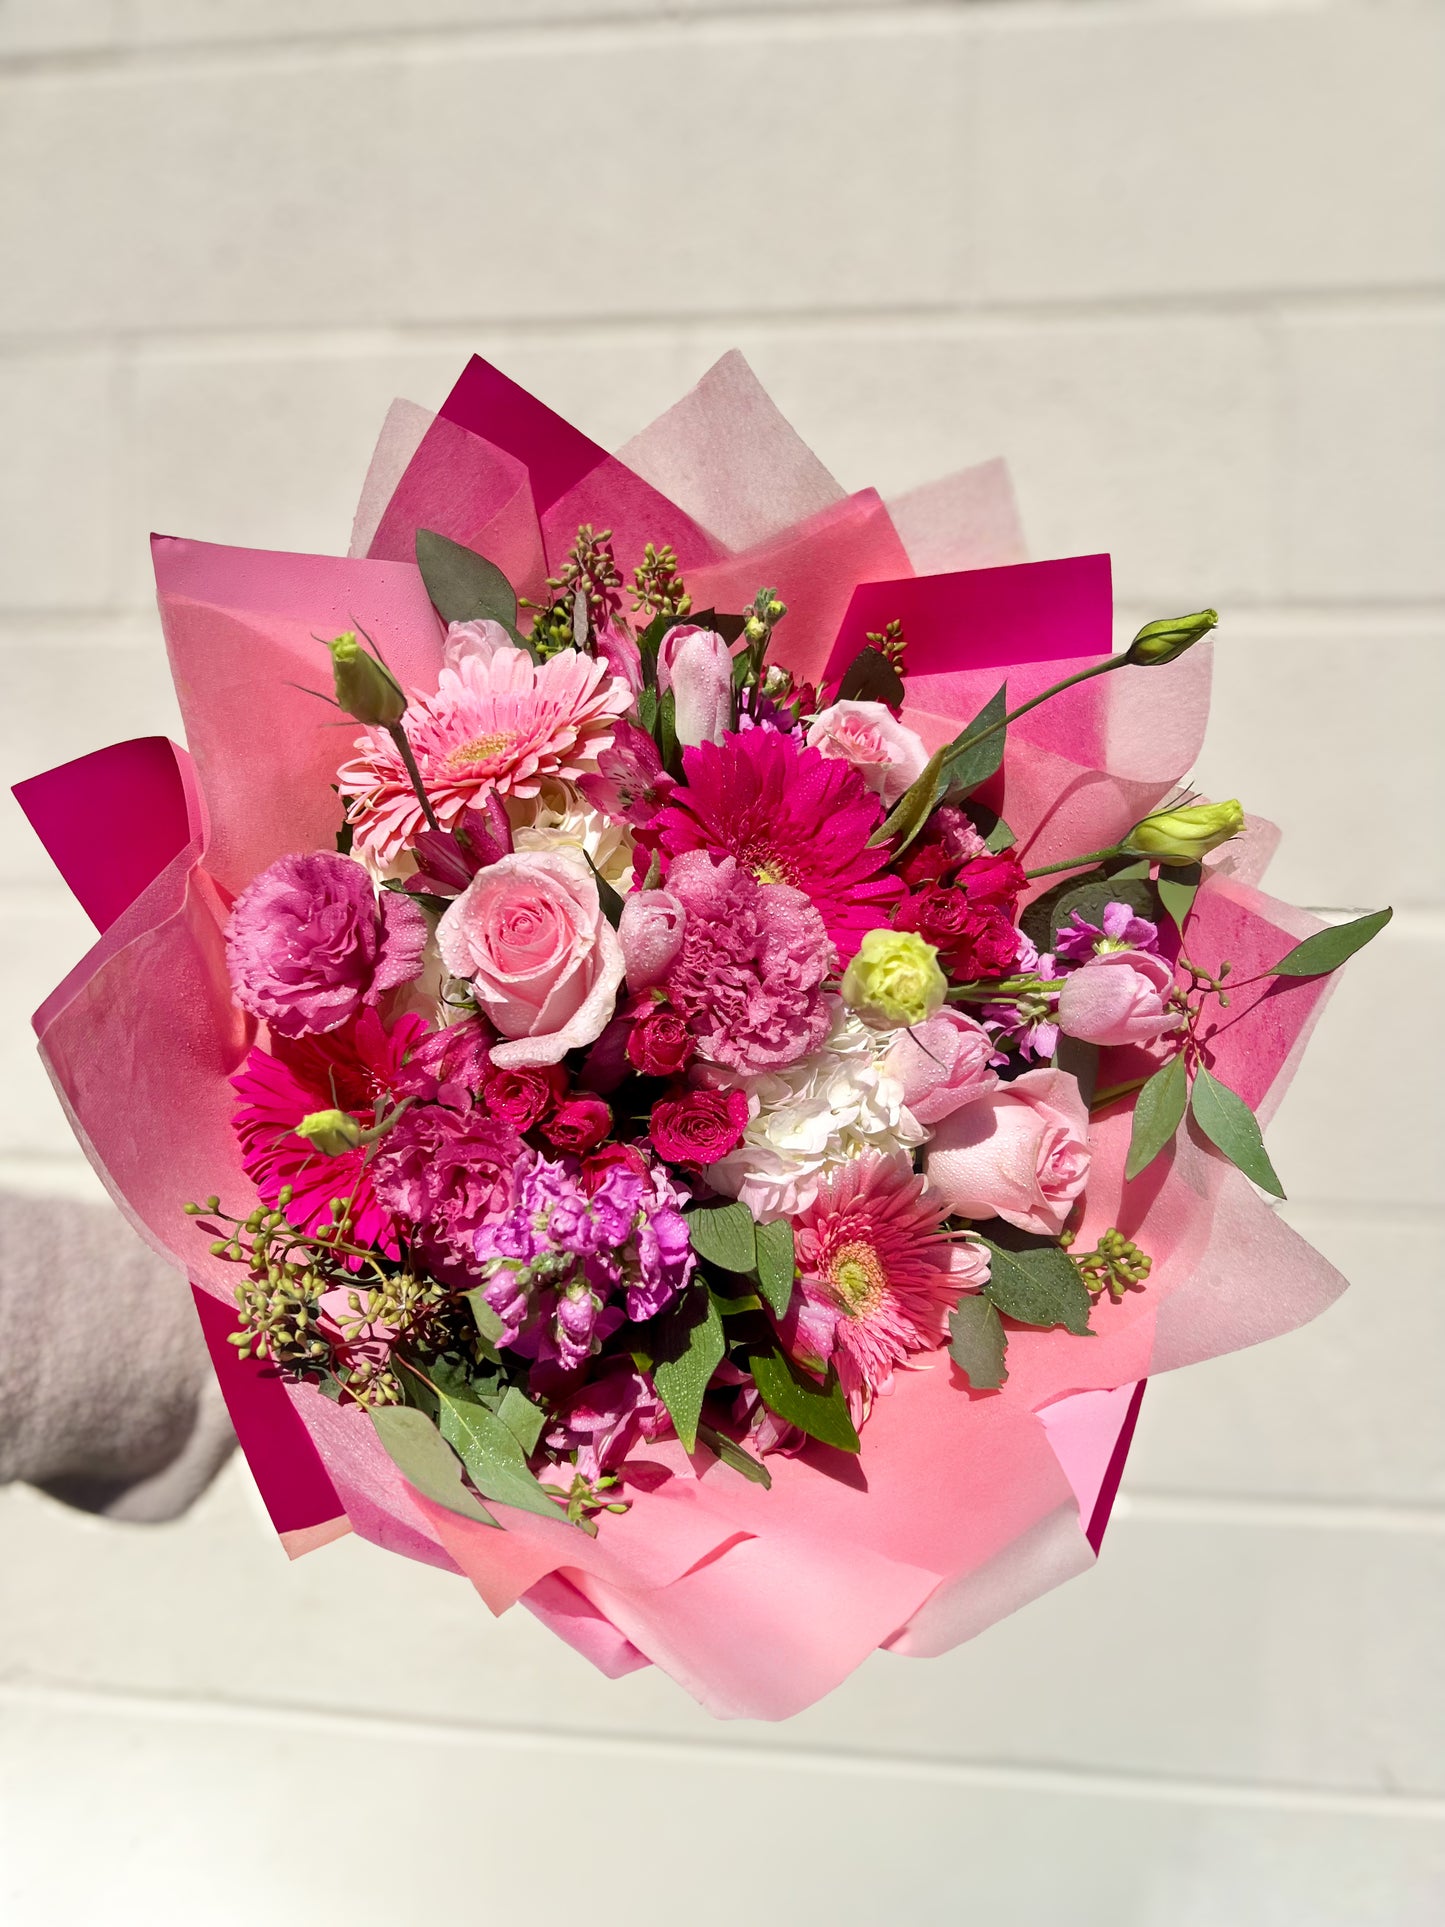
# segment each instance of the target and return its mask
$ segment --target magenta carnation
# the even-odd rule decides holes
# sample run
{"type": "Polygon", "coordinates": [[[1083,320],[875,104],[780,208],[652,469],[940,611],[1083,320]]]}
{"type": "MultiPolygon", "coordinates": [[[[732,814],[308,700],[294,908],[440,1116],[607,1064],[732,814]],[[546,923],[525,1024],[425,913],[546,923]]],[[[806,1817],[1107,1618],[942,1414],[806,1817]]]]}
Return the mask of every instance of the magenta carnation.
{"type": "Polygon", "coordinates": [[[829,1029],[830,1016],[822,986],[834,962],[833,951],[820,913],[802,892],[786,885],[756,883],[732,857],[715,858],[701,849],[677,855],[669,872],[669,889],[686,911],[682,942],[667,976],[668,999],[687,1023],[702,1056],[746,1073],[781,1068],[798,1062],[821,1045],[829,1029]]]}
{"type": "Polygon", "coordinates": [[[362,1006],[377,1003],[384,992],[416,976],[421,970],[428,926],[420,907],[390,892],[378,896],[365,870],[349,856],[321,852],[281,857],[258,876],[236,900],[227,931],[227,965],[237,1000],[283,1037],[331,1031],[355,1015],[362,1006]]]}
{"type": "Polygon", "coordinates": [[[685,751],[685,785],[654,821],[662,849],[671,859],[693,849],[735,858],[740,870],[764,884],[787,885],[802,892],[817,909],[843,963],[850,959],[867,930],[883,924],[904,886],[884,871],[889,854],[886,848],[869,848],[869,839],[881,822],[882,806],[855,768],[770,729],[754,729],[685,751]]]}
{"type": "Polygon", "coordinates": [[[378,1111],[390,1108],[405,1078],[405,1060],[427,1032],[423,1018],[403,1015],[388,1032],[375,1011],[367,1008],[356,1020],[322,1036],[296,1040],[277,1038],[271,1053],[255,1047],[231,1082],[241,1100],[233,1120],[242,1151],[243,1166],[265,1204],[275,1207],[283,1186],[293,1187],[287,1219],[303,1231],[330,1221],[333,1197],[351,1200],[355,1243],[380,1245],[389,1255],[396,1255],[397,1243],[391,1214],[374,1195],[371,1166],[362,1147],[327,1157],[294,1132],[307,1114],[334,1108],[345,1110],[367,1129],[375,1123],[378,1111]]]}
{"type": "Polygon", "coordinates": [[[419,1245],[434,1269],[453,1280],[475,1275],[474,1235],[486,1220],[511,1208],[520,1171],[536,1158],[509,1123],[478,1110],[458,1112],[437,1103],[409,1108],[378,1145],[371,1169],[376,1195],[395,1215],[414,1227],[419,1245]]]}

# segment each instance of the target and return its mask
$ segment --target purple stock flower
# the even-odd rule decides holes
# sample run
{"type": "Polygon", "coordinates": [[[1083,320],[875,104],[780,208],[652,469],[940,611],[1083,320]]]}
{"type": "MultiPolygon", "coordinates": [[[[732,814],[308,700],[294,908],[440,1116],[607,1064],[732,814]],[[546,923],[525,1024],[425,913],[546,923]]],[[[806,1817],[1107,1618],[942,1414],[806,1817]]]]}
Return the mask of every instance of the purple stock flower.
{"type": "Polygon", "coordinates": [[[421,970],[428,929],[421,909],[392,892],[377,894],[363,866],[344,855],[319,852],[281,857],[258,876],[236,900],[226,934],[227,966],[237,1001],[287,1038],[332,1031],[421,970]]]}
{"type": "MultiPolygon", "coordinates": [[[[1058,992],[1041,991],[1016,1002],[985,1003],[980,1014],[985,1026],[1000,1042],[1012,1044],[1026,1061],[1052,1058],[1057,1048],[1059,1031],[1055,1016],[1058,992]]],[[[1019,975],[1031,975],[1047,982],[1061,979],[1064,974],[1057,966],[1054,953],[1040,953],[1020,929],[1018,935],[1020,949],[1014,968],[1019,975]]]]}
{"type": "Polygon", "coordinates": [[[1135,949],[1152,953],[1157,950],[1158,930],[1154,923],[1138,916],[1130,905],[1118,902],[1105,904],[1100,924],[1091,923],[1077,909],[1070,912],[1070,928],[1058,931],[1055,954],[1066,962],[1081,962],[1098,953],[1114,950],[1135,949]]]}

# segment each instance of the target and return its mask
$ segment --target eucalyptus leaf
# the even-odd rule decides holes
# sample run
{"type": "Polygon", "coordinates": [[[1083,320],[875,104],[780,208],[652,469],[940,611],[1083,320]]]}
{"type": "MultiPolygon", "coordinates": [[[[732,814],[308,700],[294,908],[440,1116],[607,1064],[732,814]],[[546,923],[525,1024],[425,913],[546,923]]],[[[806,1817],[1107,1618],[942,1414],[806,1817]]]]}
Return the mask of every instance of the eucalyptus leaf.
{"type": "Polygon", "coordinates": [[[949,1317],[950,1355],[975,1390],[996,1390],[1008,1379],[1004,1362],[1007,1348],[1007,1337],[996,1308],[986,1295],[965,1294],[949,1317]]]}
{"type": "Polygon", "coordinates": [[[543,1489],[531,1471],[519,1440],[502,1418],[476,1402],[443,1393],[441,1400],[440,1428],[443,1438],[461,1455],[471,1479],[485,1498],[565,1524],[565,1515],[543,1489]]]}
{"type": "Polygon", "coordinates": [[[514,1386],[507,1386],[497,1409],[497,1416],[509,1429],[518,1443],[525,1457],[530,1458],[536,1449],[546,1423],[545,1411],[514,1386]]]}
{"type": "Polygon", "coordinates": [[[891,707],[899,707],[904,701],[904,684],[899,672],[882,652],[870,644],[865,646],[854,658],[845,671],[838,687],[837,700],[881,702],[891,707]]]}
{"type": "Polygon", "coordinates": [[[680,1297],[661,1324],[652,1370],[653,1385],[665,1404],[684,1449],[691,1451],[696,1443],[697,1429],[706,1390],[726,1348],[721,1317],[706,1286],[695,1285],[680,1297]]]}
{"type": "Polygon", "coordinates": [[[754,1220],[746,1205],[733,1201],[722,1204],[694,1205],[683,1211],[692,1246],[701,1258],[729,1272],[751,1273],[758,1263],[754,1220]]]}
{"type": "Polygon", "coordinates": [[[706,1446],[725,1464],[766,1489],[771,1489],[771,1475],[763,1462],[727,1436],[706,1425],[699,1424],[697,1435],[698,1442],[706,1446]]]}
{"type": "Polygon", "coordinates": [[[1104,907],[1111,902],[1125,903],[1139,916],[1157,922],[1160,912],[1157,892],[1147,875],[1092,872],[1066,879],[1030,904],[1019,919],[1021,928],[1040,952],[1053,951],[1058,933],[1071,927],[1071,913],[1077,909],[1084,921],[1101,926],[1104,907]]]}
{"type": "Polygon", "coordinates": [[[1162,867],[1156,886],[1162,906],[1181,935],[1202,879],[1202,864],[1194,863],[1162,867]]]}
{"type": "Polygon", "coordinates": [[[834,1372],[822,1384],[795,1364],[779,1347],[749,1352],[748,1367],[763,1403],[775,1414],[821,1442],[851,1452],[859,1451],[859,1439],[848,1411],[846,1398],[834,1372]]]}
{"type": "Polygon", "coordinates": [[[623,907],[623,899],[613,885],[602,875],[590,853],[584,848],[582,853],[591,872],[598,892],[599,905],[603,914],[614,929],[619,925],[623,907]]]}
{"type": "Polygon", "coordinates": [[[1185,1055],[1181,1051],[1148,1078],[1140,1089],[1135,1104],[1129,1149],[1125,1167],[1125,1180],[1136,1179],[1170,1143],[1183,1119],[1188,1099],[1188,1079],[1185,1055]]]}
{"type": "Polygon", "coordinates": [[[1206,1138],[1259,1187],[1281,1199],[1285,1194],[1265,1149],[1257,1119],[1242,1099],[1233,1091],[1201,1066],[1196,1072],[1191,1093],[1192,1115],[1206,1138]]]}
{"type": "Polygon", "coordinates": [[[677,737],[675,716],[676,708],[675,690],[668,688],[660,697],[656,734],[660,758],[666,771],[675,778],[680,779],[682,775],[682,750],[677,737]]]}
{"type": "Polygon", "coordinates": [[[1391,921],[1393,910],[1388,907],[1340,925],[1323,930],[1298,944],[1272,968],[1275,975],[1304,977],[1325,974],[1338,967],[1367,943],[1391,921]]]}
{"type": "Polygon", "coordinates": [[[996,820],[985,841],[985,849],[992,854],[998,854],[1014,846],[1017,840],[1016,835],[1007,822],[1000,816],[996,820]]]}
{"type": "Polygon", "coordinates": [[[451,1512],[485,1525],[500,1528],[500,1524],[463,1484],[461,1463],[430,1418],[411,1406],[374,1407],[369,1415],[382,1447],[410,1484],[424,1496],[451,1512]]]}
{"type": "Polygon", "coordinates": [[[755,1292],[747,1292],[740,1295],[729,1296],[710,1287],[713,1302],[720,1316],[724,1318],[738,1316],[763,1309],[763,1299],[755,1292]]]}
{"type": "Polygon", "coordinates": [[[1096,1092],[1100,1058],[1100,1046],[1080,1041],[1060,1032],[1054,1058],[1055,1067],[1074,1077],[1079,1087],[1080,1096],[1086,1108],[1092,1104],[1096,1092]]]}
{"type": "Polygon", "coordinates": [[[416,560],[429,596],[441,617],[450,624],[486,619],[500,622],[520,642],[516,627],[518,610],[516,594],[502,570],[483,556],[435,531],[418,529],[415,540],[416,560]]]}
{"type": "Polygon", "coordinates": [[[944,789],[951,801],[964,799],[996,772],[1003,761],[1007,732],[1003,726],[1007,711],[1007,690],[1004,684],[946,751],[943,769],[944,789]]]}
{"type": "Polygon", "coordinates": [[[1092,1301],[1076,1266],[1054,1240],[1037,1241],[1006,1227],[998,1227],[993,1236],[982,1236],[990,1256],[990,1279],[983,1292],[999,1311],[1020,1323],[1040,1328],[1062,1327],[1077,1336],[1091,1335],[1088,1320],[1092,1301]]]}
{"type": "Polygon", "coordinates": [[[498,1356],[496,1349],[505,1332],[506,1328],[500,1316],[486,1299],[484,1287],[475,1287],[462,1294],[470,1310],[486,1355],[497,1362],[498,1356]]]}
{"type": "Polygon", "coordinates": [[[655,737],[657,727],[659,707],[658,691],[654,685],[643,689],[637,700],[637,707],[639,724],[647,733],[655,737]]]}
{"type": "Polygon", "coordinates": [[[942,773],[947,752],[947,746],[934,753],[921,773],[869,839],[869,847],[879,847],[892,841],[895,845],[895,854],[901,854],[922,830],[942,792],[942,773]]]}
{"type": "Polygon", "coordinates": [[[786,1219],[779,1219],[756,1227],[757,1270],[762,1294],[776,1317],[785,1317],[793,1293],[796,1265],[792,1224],[786,1219]]]}

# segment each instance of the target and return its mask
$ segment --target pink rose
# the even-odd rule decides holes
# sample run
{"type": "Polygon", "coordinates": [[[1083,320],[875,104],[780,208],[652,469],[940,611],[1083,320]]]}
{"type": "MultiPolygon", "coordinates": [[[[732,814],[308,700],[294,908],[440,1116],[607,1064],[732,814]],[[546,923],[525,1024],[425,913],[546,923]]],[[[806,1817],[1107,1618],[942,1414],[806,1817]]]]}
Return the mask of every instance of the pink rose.
{"type": "Polygon", "coordinates": [[[555,1065],[491,1071],[482,1087],[482,1102],[488,1113],[503,1120],[519,1133],[530,1129],[544,1117],[565,1092],[567,1081],[565,1072],[555,1065]]]}
{"type": "Polygon", "coordinates": [[[920,775],[928,761],[928,751],[918,734],[897,720],[883,703],[845,700],[836,703],[818,713],[807,730],[806,744],[819,750],[824,757],[847,761],[857,768],[869,788],[889,805],[897,801],[920,775]]]}
{"type": "Polygon", "coordinates": [[[1165,1006],[1175,981],[1172,966],[1158,956],[1142,950],[1128,949],[1098,953],[1064,979],[1059,993],[1057,1020],[1064,1033],[1081,1041],[1102,1046],[1144,1045],[1179,1026],[1180,1013],[1165,1006]]]}
{"type": "Polygon", "coordinates": [[[516,648],[512,639],[501,623],[488,619],[479,619],[462,623],[449,624],[444,646],[444,666],[454,669],[466,657],[476,657],[488,664],[499,651],[516,648]]]}
{"type": "Polygon", "coordinates": [[[997,1089],[1000,1080],[990,1064],[996,1049],[993,1039],[982,1024],[960,1012],[947,1009],[900,1034],[884,1060],[884,1069],[903,1086],[903,1101],[919,1124],[933,1126],[959,1108],[997,1089]]]}
{"type": "Polygon", "coordinates": [[[657,677],[660,692],[673,692],[675,708],[674,721],[678,742],[687,747],[720,742],[732,723],[732,657],[723,636],[695,625],[678,625],[665,633],[658,652],[657,677]]]}
{"type": "Polygon", "coordinates": [[[684,1021],[673,1011],[664,1008],[654,1010],[637,1021],[629,1036],[626,1049],[628,1058],[633,1067],[645,1075],[669,1078],[684,1069],[693,1057],[695,1048],[693,1036],[684,1021]]]}
{"type": "Polygon", "coordinates": [[[564,850],[512,853],[481,871],[442,917],[436,934],[444,963],[453,975],[470,981],[478,1006],[506,1041],[492,1047],[492,1063],[502,1069],[557,1062],[570,1050],[596,1040],[611,1017],[624,969],[620,942],[601,910],[596,884],[583,859],[564,850]]]}
{"type": "Polygon", "coordinates": [[[1053,1236],[1063,1228],[1073,1204],[1085,1187],[1091,1161],[1087,1112],[1075,1078],[1056,1069],[1039,1069],[1025,1074],[943,1119],[927,1152],[927,1177],[955,1214],[977,1220],[998,1216],[1026,1232],[1053,1236]]]}
{"type": "Polygon", "coordinates": [[[635,890],[625,898],[618,928],[628,986],[633,991],[648,989],[665,977],[682,944],[686,918],[684,906],[674,894],[666,889],[635,890]]]}

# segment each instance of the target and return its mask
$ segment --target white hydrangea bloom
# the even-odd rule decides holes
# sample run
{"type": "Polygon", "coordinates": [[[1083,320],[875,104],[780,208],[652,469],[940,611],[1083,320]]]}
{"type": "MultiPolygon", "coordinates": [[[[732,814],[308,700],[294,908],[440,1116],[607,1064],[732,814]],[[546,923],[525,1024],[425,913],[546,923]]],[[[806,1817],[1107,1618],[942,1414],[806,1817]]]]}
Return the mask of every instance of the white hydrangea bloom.
{"type": "Polygon", "coordinates": [[[601,876],[621,894],[631,889],[633,881],[633,848],[630,830],[625,822],[614,821],[589,804],[573,784],[557,781],[544,782],[536,800],[507,799],[506,806],[513,828],[514,850],[543,852],[561,849],[585,850],[601,876]]]}
{"type": "Polygon", "coordinates": [[[706,1170],[706,1178],[721,1193],[744,1201],[759,1221],[795,1215],[814,1201],[821,1181],[832,1171],[870,1147],[884,1152],[913,1149],[929,1136],[903,1104],[902,1085],[882,1063],[896,1032],[871,1030],[834,998],[830,998],[833,1020],[828,1040],[820,1051],[789,1069],[743,1076],[721,1075],[717,1081],[746,1091],[752,1114],[742,1145],[706,1170]]]}

